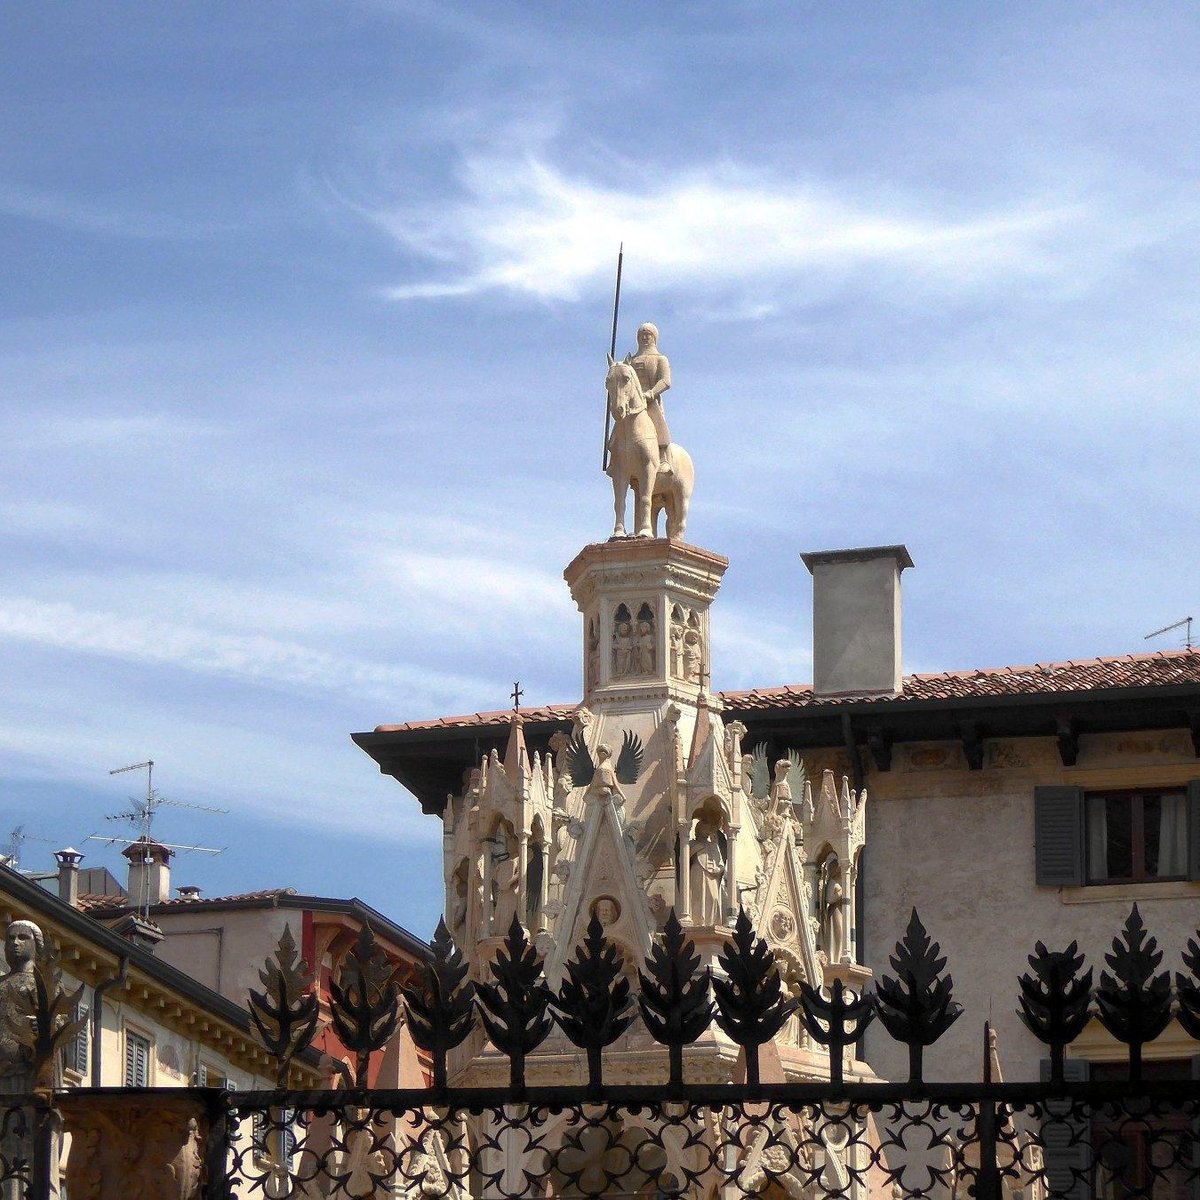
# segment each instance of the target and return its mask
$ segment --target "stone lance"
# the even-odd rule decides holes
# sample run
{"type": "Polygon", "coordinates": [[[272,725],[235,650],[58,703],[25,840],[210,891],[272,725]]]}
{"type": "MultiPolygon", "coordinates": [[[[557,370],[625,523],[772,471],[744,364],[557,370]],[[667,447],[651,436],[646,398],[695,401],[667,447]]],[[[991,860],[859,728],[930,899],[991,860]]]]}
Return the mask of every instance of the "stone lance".
{"type": "MultiPolygon", "coordinates": [[[[615,357],[617,330],[623,260],[623,242],[619,247],[615,286],[614,305],[609,357],[610,366],[615,357]]],[[[604,434],[602,453],[602,472],[607,472],[609,457],[610,422],[611,416],[606,397],[605,411],[604,434]]]]}

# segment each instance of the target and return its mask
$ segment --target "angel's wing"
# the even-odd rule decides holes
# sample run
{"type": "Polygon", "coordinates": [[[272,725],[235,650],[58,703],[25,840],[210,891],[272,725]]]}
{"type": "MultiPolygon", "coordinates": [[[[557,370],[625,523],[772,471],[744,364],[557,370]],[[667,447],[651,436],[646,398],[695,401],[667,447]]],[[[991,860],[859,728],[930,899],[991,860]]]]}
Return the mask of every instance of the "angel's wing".
{"type": "Polygon", "coordinates": [[[595,773],[595,765],[581,731],[571,737],[566,748],[567,766],[573,788],[586,787],[591,783],[595,773]]]}
{"type": "Polygon", "coordinates": [[[642,768],[644,752],[641,740],[631,731],[627,730],[624,735],[622,746],[616,764],[616,773],[618,781],[623,784],[633,784],[639,776],[642,768]]]}
{"type": "Polygon", "coordinates": [[[767,746],[766,742],[760,742],[751,750],[751,796],[757,799],[764,799],[769,795],[771,784],[771,773],[768,761],[767,746]]]}
{"type": "Polygon", "coordinates": [[[790,764],[786,777],[791,793],[794,806],[799,806],[803,799],[806,776],[806,772],[803,761],[799,753],[794,749],[788,749],[787,754],[790,764]]]}

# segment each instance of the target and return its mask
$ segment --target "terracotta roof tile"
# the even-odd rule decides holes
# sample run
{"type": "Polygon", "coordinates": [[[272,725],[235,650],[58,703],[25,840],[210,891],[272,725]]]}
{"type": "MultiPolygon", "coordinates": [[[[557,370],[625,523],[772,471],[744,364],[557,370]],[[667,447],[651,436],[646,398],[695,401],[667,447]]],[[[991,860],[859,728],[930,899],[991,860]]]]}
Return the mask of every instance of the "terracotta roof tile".
{"type": "MultiPolygon", "coordinates": [[[[902,693],[891,702],[963,699],[1088,691],[1100,689],[1200,684],[1200,649],[1156,652],[1051,663],[905,676],[902,693]]],[[[815,697],[810,684],[791,684],[774,687],[718,693],[727,705],[740,711],[761,711],[842,703],[854,697],[815,697]]],[[[376,732],[423,732],[444,729],[465,729],[507,725],[511,710],[497,710],[431,720],[378,726],[376,732]]],[[[521,710],[530,723],[568,720],[578,705],[559,704],[521,710]]]]}
{"type": "MultiPolygon", "coordinates": [[[[183,908],[251,901],[296,895],[296,889],[292,887],[265,889],[243,893],[220,896],[189,898],[178,897],[151,906],[155,908],[183,908]]],[[[129,906],[128,897],[80,895],[77,906],[84,911],[99,913],[105,909],[121,910],[129,906]]]]}
{"type": "MultiPolygon", "coordinates": [[[[920,674],[904,677],[902,693],[893,702],[978,698],[1087,691],[1109,688],[1148,687],[1200,683],[1200,651],[1167,651],[1154,653],[934,674],[920,674]]],[[[727,705],[742,710],[837,704],[846,697],[815,697],[810,686],[786,686],[720,694],[727,705]]]]}

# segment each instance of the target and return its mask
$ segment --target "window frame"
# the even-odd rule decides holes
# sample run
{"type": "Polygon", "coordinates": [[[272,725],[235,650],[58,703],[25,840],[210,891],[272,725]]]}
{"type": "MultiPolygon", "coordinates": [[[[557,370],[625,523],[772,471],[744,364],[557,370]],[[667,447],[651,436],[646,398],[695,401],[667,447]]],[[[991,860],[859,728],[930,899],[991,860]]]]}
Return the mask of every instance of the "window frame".
{"type": "Polygon", "coordinates": [[[154,1081],[155,1041],[150,1033],[139,1028],[126,1025],[123,1030],[124,1040],[123,1075],[123,1087],[152,1087],[154,1081]],[[145,1079],[140,1082],[130,1080],[129,1075],[131,1042],[135,1039],[145,1045],[145,1079]]]}
{"type": "MultiPolygon", "coordinates": [[[[1084,843],[1083,886],[1117,886],[1123,884],[1165,883],[1185,881],[1189,878],[1186,867],[1187,848],[1185,844],[1185,868],[1182,874],[1165,875],[1161,874],[1151,875],[1146,873],[1146,844],[1145,803],[1148,798],[1161,798],[1166,795],[1182,795],[1187,819],[1188,790],[1185,784],[1168,786],[1110,789],[1084,789],[1083,794],[1083,829],[1084,843]],[[1091,819],[1089,814],[1090,802],[1099,799],[1128,799],[1130,803],[1130,876],[1093,878],[1091,873],[1090,852],[1091,819]]],[[[1184,839],[1192,837],[1189,822],[1184,839]]]]}
{"type": "Polygon", "coordinates": [[[1034,881],[1037,886],[1063,889],[1179,886],[1200,883],[1200,778],[1171,779],[1172,772],[1146,772],[1152,780],[1167,778],[1168,782],[1147,784],[1134,788],[1091,788],[1085,793],[1083,786],[1068,783],[1036,784],[1033,788],[1033,855],[1034,881]],[[1093,880],[1087,877],[1087,841],[1085,827],[1087,796],[1110,795],[1122,792],[1133,793],[1168,792],[1182,789],[1186,798],[1185,875],[1093,880]]]}

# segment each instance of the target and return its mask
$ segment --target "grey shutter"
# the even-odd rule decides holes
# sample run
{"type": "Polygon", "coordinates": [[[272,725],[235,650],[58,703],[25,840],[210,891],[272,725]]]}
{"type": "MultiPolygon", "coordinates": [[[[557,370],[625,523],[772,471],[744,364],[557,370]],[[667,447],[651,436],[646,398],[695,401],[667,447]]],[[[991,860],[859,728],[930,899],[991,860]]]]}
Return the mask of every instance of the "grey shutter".
{"type": "Polygon", "coordinates": [[[66,1065],[84,1076],[88,1070],[90,1041],[90,1012],[88,1006],[80,1004],[77,1008],[75,1017],[83,1023],[65,1053],[66,1065]]]}
{"type": "MultiPolygon", "coordinates": [[[[1048,1119],[1043,1121],[1040,1135],[1044,1154],[1044,1171],[1049,1200],[1087,1200],[1091,1195],[1091,1150],[1087,1120],[1072,1113],[1072,1103],[1068,1100],[1049,1100],[1044,1103],[1048,1119]]],[[[1068,1058],[1064,1063],[1064,1080],[1067,1085],[1078,1082],[1086,1082],[1089,1076],[1089,1062],[1068,1058]]],[[[1046,1083],[1050,1077],[1050,1059],[1042,1059],[1040,1065],[1041,1080],[1046,1083]]]]}
{"type": "Polygon", "coordinates": [[[1078,886],[1084,882],[1084,867],[1083,792],[1081,788],[1068,786],[1039,786],[1034,789],[1035,819],[1035,879],[1039,886],[1078,886]]]}
{"type": "Polygon", "coordinates": [[[148,1071],[150,1042],[138,1034],[126,1033],[125,1087],[144,1087],[148,1085],[148,1071]]]}
{"type": "Polygon", "coordinates": [[[1188,837],[1188,878],[1192,880],[1200,880],[1200,780],[1191,780],[1187,786],[1187,799],[1188,811],[1187,815],[1188,837]]]}

